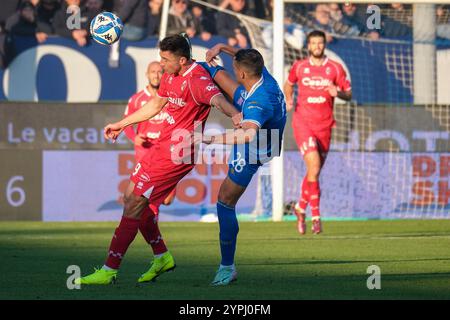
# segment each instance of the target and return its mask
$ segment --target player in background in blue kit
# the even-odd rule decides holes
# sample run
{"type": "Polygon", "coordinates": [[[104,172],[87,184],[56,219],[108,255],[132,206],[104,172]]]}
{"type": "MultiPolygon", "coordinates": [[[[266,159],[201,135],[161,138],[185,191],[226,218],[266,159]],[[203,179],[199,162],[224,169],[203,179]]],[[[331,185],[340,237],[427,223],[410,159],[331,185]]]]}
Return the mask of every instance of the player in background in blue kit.
{"type": "Polygon", "coordinates": [[[235,106],[242,111],[242,119],[241,128],[230,131],[224,134],[209,136],[203,136],[202,142],[208,144],[219,144],[234,145],[230,160],[228,173],[219,190],[217,208],[220,230],[221,264],[211,285],[227,285],[238,278],[234,262],[237,238],[239,228],[235,208],[236,204],[260,166],[281,153],[282,137],[286,121],[286,106],[283,93],[277,83],[264,66],[263,56],[256,49],[237,49],[224,44],[218,44],[208,51],[206,55],[206,63],[202,64],[210,73],[214,80],[227,95],[232,98],[235,106]],[[231,78],[223,68],[217,66],[214,60],[221,51],[233,56],[233,68],[237,82],[231,78]]]}

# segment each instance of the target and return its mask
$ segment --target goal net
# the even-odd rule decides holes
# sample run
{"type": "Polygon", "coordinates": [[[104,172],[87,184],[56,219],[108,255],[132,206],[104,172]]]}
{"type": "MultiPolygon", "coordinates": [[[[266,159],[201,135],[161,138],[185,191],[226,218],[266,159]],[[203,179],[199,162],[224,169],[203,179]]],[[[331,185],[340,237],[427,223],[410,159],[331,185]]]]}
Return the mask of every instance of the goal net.
{"type": "MultiPolygon", "coordinates": [[[[305,42],[307,33],[317,28],[327,33],[327,56],[343,65],[352,83],[353,100],[348,103],[337,100],[333,109],[337,125],[333,132],[331,149],[320,178],[322,194],[321,211],[324,218],[372,219],[377,218],[450,218],[450,93],[450,5],[450,1],[400,1],[396,5],[385,1],[363,1],[322,3],[285,0],[281,5],[277,0],[269,1],[268,19],[259,19],[219,8],[203,1],[191,0],[216,12],[220,11],[238,18],[247,29],[251,46],[258,49],[282,86],[292,65],[297,60],[309,57],[305,42]],[[282,18],[274,21],[283,21],[283,38],[271,18],[282,8],[282,18]],[[281,72],[271,67],[282,62],[281,72]],[[272,3],[279,7],[271,8],[272,3]],[[284,55],[278,57],[280,50],[284,55]]],[[[258,175],[258,193],[256,198],[254,216],[273,215],[275,221],[292,214],[292,204],[298,200],[305,167],[294,141],[289,114],[284,140],[284,147],[281,167],[284,175],[275,175],[266,168],[258,175]],[[286,210],[280,211],[280,202],[286,210]]]]}

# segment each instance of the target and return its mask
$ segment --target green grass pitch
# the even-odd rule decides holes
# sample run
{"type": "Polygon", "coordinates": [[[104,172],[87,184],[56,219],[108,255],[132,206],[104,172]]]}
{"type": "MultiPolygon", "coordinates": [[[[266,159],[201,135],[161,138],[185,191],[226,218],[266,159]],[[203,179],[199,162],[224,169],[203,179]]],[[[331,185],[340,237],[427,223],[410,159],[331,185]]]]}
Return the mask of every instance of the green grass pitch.
{"type": "Polygon", "coordinates": [[[227,287],[209,287],[219,262],[218,225],[209,223],[161,223],[161,230],[168,246],[176,259],[177,265],[175,272],[163,274],[156,282],[141,286],[135,286],[136,279],[149,267],[151,252],[140,234],[127,252],[116,285],[91,287],[82,286],[81,290],[67,290],[66,282],[69,276],[66,272],[68,265],[79,265],[83,274],[93,272],[93,266],[102,266],[116,223],[72,223],[0,222],[0,254],[1,260],[0,299],[241,299],[450,299],[450,221],[434,220],[398,221],[324,221],[324,234],[301,236],[297,234],[295,222],[240,222],[236,263],[238,270],[238,281],[227,287]],[[368,290],[366,284],[368,278],[367,269],[369,265],[378,265],[381,270],[381,290],[368,290]]]}

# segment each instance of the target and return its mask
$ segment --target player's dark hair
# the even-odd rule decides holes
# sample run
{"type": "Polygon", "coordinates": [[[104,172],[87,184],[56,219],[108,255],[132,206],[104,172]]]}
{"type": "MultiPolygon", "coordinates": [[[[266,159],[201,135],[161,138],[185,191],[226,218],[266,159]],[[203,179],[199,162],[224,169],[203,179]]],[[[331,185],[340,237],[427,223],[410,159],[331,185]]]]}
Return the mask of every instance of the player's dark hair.
{"type": "Polygon", "coordinates": [[[187,58],[189,61],[191,58],[191,50],[190,41],[182,35],[177,34],[175,35],[168,36],[162,40],[159,44],[159,49],[162,51],[168,51],[177,56],[187,58]]]}
{"type": "Polygon", "coordinates": [[[323,39],[326,44],[326,36],[324,32],[319,30],[312,30],[307,36],[307,43],[309,43],[311,38],[315,37],[319,37],[323,38],[323,39]]]}
{"type": "Polygon", "coordinates": [[[240,49],[235,55],[234,59],[239,66],[243,68],[249,73],[253,76],[259,77],[262,74],[264,66],[264,60],[261,54],[257,50],[253,49],[240,49]]]}

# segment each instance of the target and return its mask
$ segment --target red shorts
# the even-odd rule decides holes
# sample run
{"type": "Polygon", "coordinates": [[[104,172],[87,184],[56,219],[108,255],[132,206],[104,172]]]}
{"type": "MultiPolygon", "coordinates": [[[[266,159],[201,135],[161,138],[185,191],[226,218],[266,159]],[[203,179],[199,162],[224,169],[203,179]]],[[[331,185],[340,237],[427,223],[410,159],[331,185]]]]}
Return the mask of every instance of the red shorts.
{"type": "Polygon", "coordinates": [[[136,195],[146,197],[149,201],[149,206],[156,214],[159,207],[164,201],[174,190],[178,182],[194,168],[194,164],[175,164],[169,161],[166,166],[162,166],[160,162],[155,162],[155,165],[149,166],[144,160],[136,164],[135,169],[130,178],[135,184],[133,192],[136,195]]]}
{"type": "Polygon", "coordinates": [[[303,157],[310,152],[314,151],[318,151],[320,155],[324,160],[330,148],[331,141],[332,127],[323,130],[317,131],[313,130],[309,127],[305,125],[298,125],[293,122],[293,130],[295,139],[298,147],[303,157]]]}

